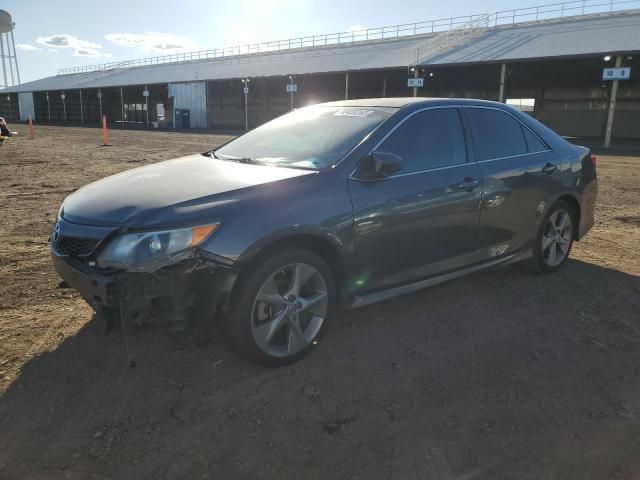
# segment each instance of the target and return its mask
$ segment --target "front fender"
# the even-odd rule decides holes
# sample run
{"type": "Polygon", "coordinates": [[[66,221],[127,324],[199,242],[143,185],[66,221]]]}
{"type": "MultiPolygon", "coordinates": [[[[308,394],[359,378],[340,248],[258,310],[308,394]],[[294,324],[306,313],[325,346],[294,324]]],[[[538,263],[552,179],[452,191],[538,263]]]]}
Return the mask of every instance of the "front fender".
{"type": "Polygon", "coordinates": [[[347,265],[352,251],[352,245],[347,245],[344,240],[331,230],[326,228],[310,225],[297,225],[279,229],[266,236],[259,239],[249,246],[241,255],[238,259],[238,263],[242,264],[246,264],[252,261],[262,252],[279,244],[311,244],[321,242],[330,247],[338,256],[343,265],[347,265]]]}

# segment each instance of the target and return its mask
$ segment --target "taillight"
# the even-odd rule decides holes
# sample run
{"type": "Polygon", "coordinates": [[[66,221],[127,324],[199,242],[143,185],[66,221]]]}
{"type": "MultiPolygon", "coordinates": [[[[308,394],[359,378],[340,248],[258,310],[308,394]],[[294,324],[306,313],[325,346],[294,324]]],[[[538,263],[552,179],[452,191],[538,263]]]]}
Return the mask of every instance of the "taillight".
{"type": "Polygon", "coordinates": [[[593,167],[595,168],[597,164],[597,159],[596,155],[591,154],[590,156],[593,167]]]}

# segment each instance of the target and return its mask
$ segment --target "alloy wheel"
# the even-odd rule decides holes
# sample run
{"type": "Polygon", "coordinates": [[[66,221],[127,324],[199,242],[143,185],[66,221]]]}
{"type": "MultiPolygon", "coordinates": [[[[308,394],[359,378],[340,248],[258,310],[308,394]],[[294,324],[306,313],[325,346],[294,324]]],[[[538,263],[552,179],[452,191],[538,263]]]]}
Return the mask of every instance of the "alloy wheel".
{"type": "Polygon", "coordinates": [[[558,209],[549,217],[542,236],[542,250],[544,262],[551,267],[559,265],[567,257],[573,236],[573,227],[570,213],[563,209],[558,209]]]}
{"type": "Polygon", "coordinates": [[[328,311],[329,301],[325,279],[315,267],[304,263],[294,263],[279,269],[267,278],[258,292],[252,309],[251,328],[253,337],[258,347],[265,353],[272,356],[283,357],[294,355],[309,346],[314,340],[321,328],[328,311]]]}

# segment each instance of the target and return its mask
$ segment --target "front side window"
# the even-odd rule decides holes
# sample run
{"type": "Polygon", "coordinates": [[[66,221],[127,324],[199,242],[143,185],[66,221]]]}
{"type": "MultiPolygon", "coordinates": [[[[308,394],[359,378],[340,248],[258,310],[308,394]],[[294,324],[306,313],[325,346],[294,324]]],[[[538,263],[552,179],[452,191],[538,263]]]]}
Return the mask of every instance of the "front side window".
{"type": "Polygon", "coordinates": [[[339,161],[378,125],[394,113],[395,109],[375,107],[361,107],[311,106],[294,111],[273,120],[253,130],[212,152],[212,156],[224,160],[319,170],[331,166],[339,161]]]}
{"type": "Polygon", "coordinates": [[[499,110],[483,108],[466,108],[465,111],[477,151],[478,160],[487,160],[525,154],[529,152],[520,123],[510,115],[499,110]]]}
{"type": "Polygon", "coordinates": [[[403,162],[401,173],[409,173],[461,164],[466,162],[466,145],[459,114],[455,108],[438,108],[417,113],[410,117],[395,130],[376,150],[382,152],[395,154],[401,158],[403,162]]]}

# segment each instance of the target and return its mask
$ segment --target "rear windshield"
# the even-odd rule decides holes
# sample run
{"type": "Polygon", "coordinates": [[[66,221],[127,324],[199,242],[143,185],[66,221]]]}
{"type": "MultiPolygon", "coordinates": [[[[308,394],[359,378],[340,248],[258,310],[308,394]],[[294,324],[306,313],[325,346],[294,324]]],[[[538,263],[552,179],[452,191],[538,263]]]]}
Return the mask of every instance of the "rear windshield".
{"type": "Polygon", "coordinates": [[[273,120],[249,132],[214,151],[213,156],[225,160],[274,165],[318,170],[326,168],[338,162],[369,133],[395,111],[390,108],[366,107],[309,106],[289,113],[273,120]]]}

